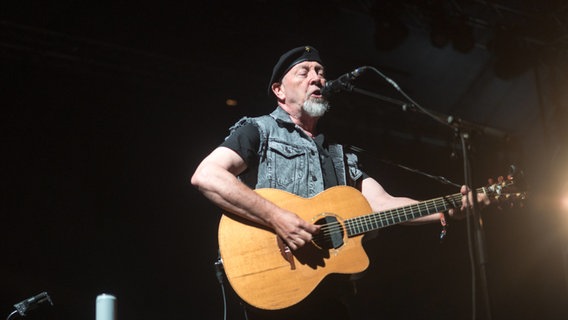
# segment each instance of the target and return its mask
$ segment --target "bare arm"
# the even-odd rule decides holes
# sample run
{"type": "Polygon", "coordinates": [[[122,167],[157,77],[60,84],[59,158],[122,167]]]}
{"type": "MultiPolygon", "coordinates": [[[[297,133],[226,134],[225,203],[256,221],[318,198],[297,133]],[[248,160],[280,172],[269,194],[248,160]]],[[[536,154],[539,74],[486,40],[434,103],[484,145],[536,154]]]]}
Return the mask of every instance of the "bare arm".
{"type": "Polygon", "coordinates": [[[295,214],[279,207],[259,195],[235,177],[246,169],[246,163],[235,151],[225,147],[219,147],[206,157],[199,165],[191,178],[191,183],[196,187],[211,201],[222,209],[271,228],[283,239],[292,250],[299,248],[312,239],[312,235],[318,232],[319,226],[308,223],[295,214]]]}

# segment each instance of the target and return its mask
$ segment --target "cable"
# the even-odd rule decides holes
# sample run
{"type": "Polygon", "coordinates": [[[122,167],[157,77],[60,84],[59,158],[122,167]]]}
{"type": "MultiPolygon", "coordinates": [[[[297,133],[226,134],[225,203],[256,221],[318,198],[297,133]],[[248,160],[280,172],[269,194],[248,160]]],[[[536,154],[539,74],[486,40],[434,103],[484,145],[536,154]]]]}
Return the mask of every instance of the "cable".
{"type": "Polygon", "coordinates": [[[214,264],[215,274],[220,285],[223,302],[223,319],[226,320],[227,318],[227,307],[226,294],[224,284],[224,276],[223,261],[219,253],[218,259],[214,262],[214,264]]]}
{"type": "MultiPolygon", "coordinates": [[[[477,288],[476,286],[477,282],[475,260],[473,245],[472,222],[470,211],[470,207],[468,205],[466,208],[466,219],[468,242],[468,250],[470,259],[471,277],[471,291],[472,289],[471,298],[472,300],[471,305],[472,319],[475,320],[476,318],[476,307],[477,301],[476,297],[477,293],[477,288]]],[[[462,147],[463,157],[464,179],[467,187],[469,186],[470,176],[469,164],[467,152],[467,147],[464,136],[462,133],[460,136],[462,147]]]]}
{"type": "Polygon", "coordinates": [[[223,284],[220,284],[222,297],[223,301],[223,319],[226,320],[227,318],[227,308],[226,297],[225,288],[223,284]]]}
{"type": "Polygon", "coordinates": [[[10,313],[6,319],[7,320],[13,319],[11,318],[16,315],[17,313],[18,315],[18,311],[16,310],[15,310],[11,313],[10,313]]]}
{"type": "Polygon", "coordinates": [[[53,306],[53,302],[47,292],[43,292],[27,299],[21,301],[15,304],[14,305],[15,309],[7,318],[7,320],[11,319],[14,315],[18,314],[23,317],[27,315],[27,312],[34,309],[47,302],[53,306]]]}
{"type": "MultiPolygon", "coordinates": [[[[214,267],[217,279],[220,285],[222,297],[223,299],[223,320],[227,320],[227,304],[226,293],[224,285],[224,279],[225,275],[223,265],[223,261],[221,257],[219,251],[219,255],[218,258],[214,263],[214,267]]],[[[247,311],[246,306],[243,301],[241,303],[245,319],[246,320],[248,320],[248,315],[247,311]]]]}

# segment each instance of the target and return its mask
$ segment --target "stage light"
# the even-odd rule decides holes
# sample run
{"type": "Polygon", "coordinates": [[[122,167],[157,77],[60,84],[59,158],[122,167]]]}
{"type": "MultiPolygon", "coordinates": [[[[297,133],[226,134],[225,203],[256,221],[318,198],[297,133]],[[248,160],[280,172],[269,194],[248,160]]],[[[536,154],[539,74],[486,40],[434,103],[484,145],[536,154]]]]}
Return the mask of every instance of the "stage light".
{"type": "Polygon", "coordinates": [[[225,102],[227,106],[232,107],[234,107],[238,105],[238,101],[236,99],[228,98],[225,102]]]}
{"type": "Polygon", "coordinates": [[[568,183],[566,183],[563,188],[560,195],[560,202],[561,210],[562,210],[568,213],[568,183]]]}

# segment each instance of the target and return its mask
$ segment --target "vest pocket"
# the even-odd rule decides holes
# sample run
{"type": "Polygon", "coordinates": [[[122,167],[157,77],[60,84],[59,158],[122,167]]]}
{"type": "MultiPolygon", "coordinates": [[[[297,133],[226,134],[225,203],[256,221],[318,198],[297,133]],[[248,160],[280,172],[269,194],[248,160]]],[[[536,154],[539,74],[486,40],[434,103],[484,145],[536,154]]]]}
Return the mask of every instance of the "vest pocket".
{"type": "Polygon", "coordinates": [[[268,159],[270,159],[269,169],[271,178],[271,187],[285,190],[291,192],[297,192],[294,187],[295,180],[303,179],[305,167],[305,150],[301,148],[280,142],[270,141],[268,148],[268,159]]]}

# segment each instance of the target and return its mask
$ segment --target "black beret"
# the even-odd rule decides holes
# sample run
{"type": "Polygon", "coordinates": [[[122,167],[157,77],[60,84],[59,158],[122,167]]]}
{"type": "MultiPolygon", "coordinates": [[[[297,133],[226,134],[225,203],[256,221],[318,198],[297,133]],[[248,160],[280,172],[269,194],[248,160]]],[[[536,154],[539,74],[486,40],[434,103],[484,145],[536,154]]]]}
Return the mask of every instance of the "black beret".
{"type": "Polygon", "coordinates": [[[299,63],[306,61],[314,61],[318,62],[323,65],[318,50],[311,46],[302,46],[290,50],[285,53],[281,56],[276,64],[273,69],[272,75],[269,82],[268,91],[269,95],[272,91],[271,88],[272,84],[276,82],[280,82],[286,73],[294,66],[299,63]]]}

